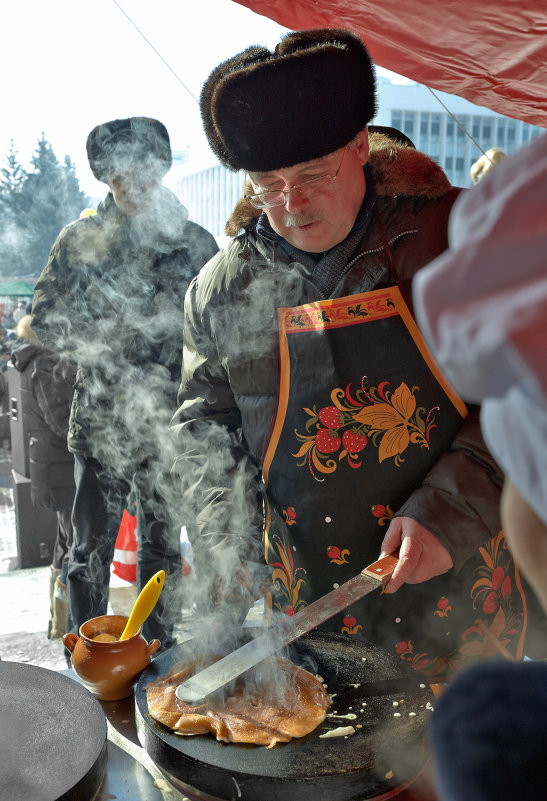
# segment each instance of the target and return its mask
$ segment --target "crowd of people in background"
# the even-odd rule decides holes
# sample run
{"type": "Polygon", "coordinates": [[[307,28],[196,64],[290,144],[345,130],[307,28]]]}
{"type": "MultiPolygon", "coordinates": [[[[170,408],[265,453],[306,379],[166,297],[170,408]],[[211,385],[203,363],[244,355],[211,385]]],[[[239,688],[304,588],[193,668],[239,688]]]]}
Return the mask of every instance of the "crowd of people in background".
{"type": "Polygon", "coordinates": [[[0,304],[0,441],[9,442],[10,438],[9,425],[9,406],[7,372],[7,365],[11,358],[11,354],[17,340],[16,324],[30,309],[32,302],[21,300],[15,305],[10,301],[0,304]]]}
{"type": "Polygon", "coordinates": [[[17,322],[24,314],[27,306],[29,306],[29,302],[21,301],[15,306],[10,302],[0,304],[0,357],[2,364],[2,372],[4,372],[9,358],[13,341],[16,337],[16,332],[15,330],[17,322]]]}

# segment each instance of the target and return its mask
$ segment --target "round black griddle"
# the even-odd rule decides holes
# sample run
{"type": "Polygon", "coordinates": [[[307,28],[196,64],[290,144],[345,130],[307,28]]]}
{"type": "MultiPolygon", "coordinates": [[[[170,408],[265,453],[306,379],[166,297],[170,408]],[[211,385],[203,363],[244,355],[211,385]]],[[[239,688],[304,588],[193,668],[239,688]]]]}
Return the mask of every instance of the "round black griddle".
{"type": "Polygon", "coordinates": [[[107,747],[107,728],[106,717],[98,701],[81,685],[68,677],[47,669],[31,665],[0,661],[0,778],[1,798],[11,801],[91,801],[97,793],[105,776],[107,747]]]}
{"type": "Polygon", "coordinates": [[[147,711],[146,684],[166,673],[177,662],[192,658],[198,650],[198,644],[192,641],[173,647],[156,658],[142,675],[135,690],[137,732],[144,749],[173,783],[225,801],[286,801],[287,797],[304,801],[356,801],[394,797],[420,773],[426,762],[424,731],[430,711],[426,705],[434,700],[431,691],[417,674],[392,655],[369,643],[346,640],[329,633],[315,632],[299,639],[290,649],[289,656],[293,662],[322,677],[333,700],[325,721],[309,735],[271,748],[218,742],[212,735],[182,737],[151,718],[147,711]],[[329,729],[359,724],[356,733],[347,737],[319,738],[329,729]],[[357,714],[356,720],[328,716],[336,711],[338,715],[357,714]]]}

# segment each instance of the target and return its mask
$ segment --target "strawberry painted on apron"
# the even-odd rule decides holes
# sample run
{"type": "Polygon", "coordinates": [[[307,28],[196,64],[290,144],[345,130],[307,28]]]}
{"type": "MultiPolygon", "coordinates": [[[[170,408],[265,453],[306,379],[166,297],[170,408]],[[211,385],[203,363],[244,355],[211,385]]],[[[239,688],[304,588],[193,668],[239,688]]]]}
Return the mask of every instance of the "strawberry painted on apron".
{"type": "MultiPolygon", "coordinates": [[[[392,517],[450,445],[468,411],[438,370],[399,289],[395,287],[278,310],[280,345],[280,379],[277,409],[264,460],[263,474],[267,489],[266,558],[273,571],[272,610],[290,615],[347,580],[378,557],[383,536],[392,517]]],[[[471,659],[495,655],[505,648],[521,658],[526,624],[526,602],[518,572],[501,533],[473,556],[457,576],[450,572],[419,585],[405,585],[393,596],[375,591],[325,624],[324,628],[351,637],[364,637],[394,651],[427,675],[441,678],[471,659]]]]}

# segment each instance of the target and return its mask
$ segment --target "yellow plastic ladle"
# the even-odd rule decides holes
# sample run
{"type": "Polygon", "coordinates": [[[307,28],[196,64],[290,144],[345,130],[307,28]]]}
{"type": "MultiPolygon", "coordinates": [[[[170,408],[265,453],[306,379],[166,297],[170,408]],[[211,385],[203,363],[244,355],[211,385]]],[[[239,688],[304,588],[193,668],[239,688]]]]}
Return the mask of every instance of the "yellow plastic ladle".
{"type": "Polygon", "coordinates": [[[164,585],[165,579],[165,570],[160,570],[148,581],[139,594],[132,609],[126,625],[119,639],[124,640],[128,639],[136,634],[140,627],[152,612],[158,600],[164,585]]]}

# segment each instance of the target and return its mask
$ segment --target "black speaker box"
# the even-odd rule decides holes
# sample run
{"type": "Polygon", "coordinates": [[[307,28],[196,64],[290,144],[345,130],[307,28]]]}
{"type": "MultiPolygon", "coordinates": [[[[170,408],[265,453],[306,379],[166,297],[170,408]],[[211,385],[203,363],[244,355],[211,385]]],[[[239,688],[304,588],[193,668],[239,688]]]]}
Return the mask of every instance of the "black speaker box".
{"type": "Polygon", "coordinates": [[[48,565],[52,563],[53,549],[57,533],[57,513],[44,509],[39,509],[34,506],[31,500],[31,480],[12,468],[14,490],[16,525],[16,537],[19,568],[27,568],[48,565]]]}
{"type": "Polygon", "coordinates": [[[21,475],[29,478],[29,439],[25,414],[26,398],[29,394],[29,390],[22,386],[22,375],[9,361],[7,366],[9,399],[10,423],[12,454],[12,465],[14,470],[21,475]]]}

